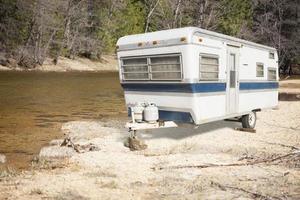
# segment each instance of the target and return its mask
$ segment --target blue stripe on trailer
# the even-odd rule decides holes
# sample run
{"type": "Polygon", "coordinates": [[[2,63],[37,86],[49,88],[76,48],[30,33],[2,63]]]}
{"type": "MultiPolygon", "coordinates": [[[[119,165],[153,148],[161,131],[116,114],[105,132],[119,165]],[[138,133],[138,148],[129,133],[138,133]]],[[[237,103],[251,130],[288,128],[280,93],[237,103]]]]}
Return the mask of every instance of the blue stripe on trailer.
{"type": "Polygon", "coordinates": [[[134,91],[155,92],[169,92],[188,93],[200,93],[215,92],[226,91],[226,83],[137,83],[122,83],[121,85],[125,91],[134,91]]]}
{"type": "Polygon", "coordinates": [[[279,83],[277,82],[240,82],[240,90],[251,90],[268,89],[278,89],[279,85],[279,83]]]}
{"type": "MultiPolygon", "coordinates": [[[[215,83],[123,83],[121,84],[124,90],[127,91],[131,91],[154,92],[168,92],[189,93],[198,93],[221,92],[225,92],[226,90],[226,83],[219,83],[213,82],[215,83]]],[[[270,89],[278,89],[279,85],[278,82],[240,82],[240,90],[249,90],[270,89]]]]}
{"type": "Polygon", "coordinates": [[[159,119],[161,120],[170,121],[181,122],[190,123],[194,123],[193,119],[190,113],[188,112],[171,111],[159,110],[159,119]]]}
{"type": "MultiPolygon", "coordinates": [[[[159,110],[159,120],[171,121],[182,122],[188,123],[192,123],[194,122],[192,117],[191,113],[187,112],[173,111],[159,110]]],[[[131,117],[131,109],[132,108],[128,107],[128,116],[131,117]]]]}

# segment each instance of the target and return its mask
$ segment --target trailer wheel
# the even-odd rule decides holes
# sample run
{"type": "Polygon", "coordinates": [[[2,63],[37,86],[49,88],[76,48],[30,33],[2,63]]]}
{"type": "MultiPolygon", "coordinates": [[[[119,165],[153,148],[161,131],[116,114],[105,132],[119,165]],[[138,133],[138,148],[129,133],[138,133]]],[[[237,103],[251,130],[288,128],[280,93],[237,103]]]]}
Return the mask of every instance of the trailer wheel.
{"type": "Polygon", "coordinates": [[[247,115],[243,115],[242,118],[242,127],[245,128],[249,128],[253,129],[255,127],[256,123],[256,112],[253,111],[247,115]]]}

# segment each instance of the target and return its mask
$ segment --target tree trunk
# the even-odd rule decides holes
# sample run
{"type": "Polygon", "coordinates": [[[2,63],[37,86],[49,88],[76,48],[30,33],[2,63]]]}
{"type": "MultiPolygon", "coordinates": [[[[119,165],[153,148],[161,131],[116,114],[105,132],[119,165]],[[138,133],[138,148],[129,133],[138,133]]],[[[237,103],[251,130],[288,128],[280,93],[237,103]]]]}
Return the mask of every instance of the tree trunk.
{"type": "Polygon", "coordinates": [[[173,28],[176,28],[177,26],[177,22],[179,11],[181,6],[182,0],[177,0],[175,12],[174,10],[174,17],[173,28]]]}
{"type": "Polygon", "coordinates": [[[61,54],[61,52],[65,44],[66,37],[70,28],[71,19],[70,12],[72,0],[69,0],[68,3],[66,13],[66,18],[63,20],[65,21],[63,29],[64,31],[63,38],[55,57],[54,60],[53,59],[55,66],[58,62],[59,57],[61,54]]]}
{"type": "Polygon", "coordinates": [[[47,43],[44,48],[43,52],[39,61],[39,64],[42,65],[43,65],[44,62],[46,58],[50,44],[53,42],[53,39],[57,31],[58,30],[54,29],[47,43]]]}
{"type": "Polygon", "coordinates": [[[145,28],[145,33],[149,31],[148,30],[150,22],[151,17],[154,11],[159,3],[160,0],[157,0],[154,6],[153,7],[152,9],[151,6],[152,8],[152,4],[150,5],[150,10],[147,16],[145,28]]]}

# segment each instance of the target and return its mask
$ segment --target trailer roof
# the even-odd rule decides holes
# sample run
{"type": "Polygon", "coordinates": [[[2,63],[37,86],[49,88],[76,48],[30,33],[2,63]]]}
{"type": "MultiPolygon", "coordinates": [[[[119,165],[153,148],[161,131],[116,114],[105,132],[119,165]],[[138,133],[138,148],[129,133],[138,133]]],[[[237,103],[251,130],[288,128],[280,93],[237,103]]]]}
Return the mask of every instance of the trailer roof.
{"type": "Polygon", "coordinates": [[[197,33],[206,36],[211,37],[215,39],[224,40],[230,42],[240,43],[241,44],[256,47],[275,51],[276,49],[272,47],[267,46],[252,42],[234,37],[219,33],[195,27],[184,27],[186,28],[181,28],[158,31],[140,34],[130,35],[122,37],[118,40],[117,45],[120,47],[126,47],[124,48],[120,48],[120,50],[125,50],[127,45],[127,47],[131,46],[132,47],[128,49],[132,49],[133,45],[137,47],[136,44],[143,42],[161,41],[173,39],[183,38],[183,37],[187,38],[187,43],[191,43],[192,41],[192,36],[197,33]]]}

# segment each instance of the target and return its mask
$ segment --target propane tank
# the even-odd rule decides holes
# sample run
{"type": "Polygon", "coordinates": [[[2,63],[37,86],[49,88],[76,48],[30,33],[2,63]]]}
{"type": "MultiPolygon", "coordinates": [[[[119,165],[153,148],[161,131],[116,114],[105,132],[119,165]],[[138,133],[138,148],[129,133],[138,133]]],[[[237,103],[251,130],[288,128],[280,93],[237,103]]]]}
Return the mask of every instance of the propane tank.
{"type": "Polygon", "coordinates": [[[138,103],[133,107],[132,108],[133,113],[132,113],[134,116],[134,120],[137,122],[142,122],[143,120],[143,116],[144,106],[140,103],[138,103]]]}
{"type": "Polygon", "coordinates": [[[154,103],[150,103],[152,104],[147,105],[144,110],[144,120],[148,122],[149,123],[153,123],[157,122],[158,118],[159,120],[159,115],[158,108],[154,103]]]}

